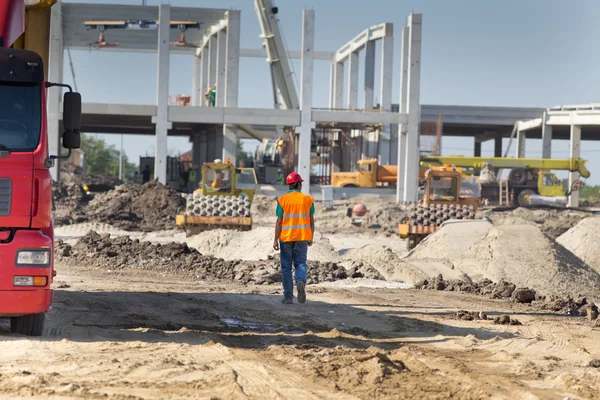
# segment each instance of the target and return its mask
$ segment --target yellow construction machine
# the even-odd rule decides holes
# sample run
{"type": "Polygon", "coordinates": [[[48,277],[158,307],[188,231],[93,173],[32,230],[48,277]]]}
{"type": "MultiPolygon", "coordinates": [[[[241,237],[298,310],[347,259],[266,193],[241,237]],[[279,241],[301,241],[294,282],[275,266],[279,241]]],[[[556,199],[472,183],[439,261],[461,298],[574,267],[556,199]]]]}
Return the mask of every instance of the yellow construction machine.
{"type": "Polygon", "coordinates": [[[187,236],[195,235],[203,231],[214,229],[234,229],[247,231],[252,229],[251,205],[256,191],[257,180],[254,168],[237,168],[227,160],[223,162],[217,161],[203,164],[201,185],[194,193],[187,196],[185,212],[176,216],[176,223],[178,228],[186,231],[187,236]]]}
{"type": "Polygon", "coordinates": [[[439,229],[445,221],[454,220],[473,220],[478,207],[481,194],[481,188],[478,177],[463,175],[462,169],[453,166],[429,167],[424,176],[425,188],[424,198],[420,200],[418,205],[411,212],[399,225],[399,232],[401,237],[407,239],[407,247],[409,251],[421,242],[425,237],[439,229]]]}
{"type": "Polygon", "coordinates": [[[578,159],[511,158],[464,157],[460,156],[430,156],[421,158],[421,166],[453,166],[471,169],[471,173],[479,174],[482,190],[482,200],[487,204],[503,204],[514,206],[544,205],[557,206],[566,206],[567,201],[566,197],[573,191],[578,189],[582,186],[582,182],[577,180],[566,194],[561,181],[552,171],[558,170],[578,172],[581,177],[588,178],[590,174],[585,165],[587,160],[578,159]],[[511,169],[507,180],[501,182],[497,177],[497,170],[504,168],[511,169]]]}

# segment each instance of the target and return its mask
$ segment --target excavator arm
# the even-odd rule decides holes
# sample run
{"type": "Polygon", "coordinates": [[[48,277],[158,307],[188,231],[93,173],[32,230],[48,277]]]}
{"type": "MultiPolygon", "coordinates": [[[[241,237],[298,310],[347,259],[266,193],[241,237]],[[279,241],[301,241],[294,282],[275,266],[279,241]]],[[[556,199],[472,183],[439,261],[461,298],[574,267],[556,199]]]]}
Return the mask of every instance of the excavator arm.
{"type": "Polygon", "coordinates": [[[472,168],[476,170],[481,170],[486,164],[490,164],[499,169],[526,168],[530,168],[544,170],[551,170],[576,171],[580,173],[581,177],[588,178],[591,174],[584,164],[588,161],[580,158],[574,159],[559,159],[537,158],[529,158],[473,157],[451,156],[423,156],[420,160],[420,165],[425,167],[432,166],[438,166],[453,165],[457,167],[468,168],[472,168]]]}

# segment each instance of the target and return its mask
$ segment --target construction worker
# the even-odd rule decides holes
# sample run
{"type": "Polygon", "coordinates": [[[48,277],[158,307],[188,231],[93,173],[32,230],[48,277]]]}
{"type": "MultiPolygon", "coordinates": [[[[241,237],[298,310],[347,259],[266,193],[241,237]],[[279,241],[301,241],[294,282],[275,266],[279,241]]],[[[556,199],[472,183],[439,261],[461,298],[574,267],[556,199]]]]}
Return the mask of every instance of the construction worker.
{"type": "Polygon", "coordinates": [[[273,248],[280,251],[280,258],[282,281],[284,292],[283,304],[293,304],[293,291],[292,264],[295,269],[295,278],[297,289],[297,298],[299,303],[304,303],[306,299],[306,281],[307,267],[306,263],[308,247],[312,246],[314,230],[314,201],[312,197],[301,193],[303,179],[297,172],[291,172],[286,179],[286,183],[289,187],[289,192],[277,199],[277,218],[273,248]]]}
{"type": "Polygon", "coordinates": [[[142,172],[143,180],[142,178],[142,183],[146,183],[150,181],[151,170],[150,169],[149,165],[146,165],[143,171],[142,172]]]}
{"type": "Polygon", "coordinates": [[[212,90],[212,89],[210,86],[207,90],[207,92],[205,94],[205,102],[207,107],[210,106],[211,101],[210,98],[212,90]]]}
{"type": "Polygon", "coordinates": [[[285,178],[282,169],[279,168],[277,171],[277,182],[275,182],[279,185],[284,185],[285,183],[285,178]]]}
{"type": "Polygon", "coordinates": [[[216,85],[215,83],[211,91],[209,96],[210,98],[210,105],[211,107],[215,107],[216,99],[216,85]]]}
{"type": "Polygon", "coordinates": [[[195,167],[190,166],[189,168],[188,175],[188,180],[187,184],[188,188],[188,192],[189,194],[193,193],[193,192],[197,186],[197,181],[196,172],[194,168],[195,167]]]}
{"type": "Polygon", "coordinates": [[[224,176],[223,172],[220,171],[215,174],[215,177],[211,185],[211,188],[214,189],[220,189],[224,187],[224,176]]]}

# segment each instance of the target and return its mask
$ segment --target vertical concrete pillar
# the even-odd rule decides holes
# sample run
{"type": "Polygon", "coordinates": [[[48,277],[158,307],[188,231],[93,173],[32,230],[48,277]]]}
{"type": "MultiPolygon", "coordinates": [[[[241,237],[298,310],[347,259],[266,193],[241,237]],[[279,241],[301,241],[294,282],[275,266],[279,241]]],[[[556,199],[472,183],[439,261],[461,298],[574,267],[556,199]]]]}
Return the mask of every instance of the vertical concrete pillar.
{"type": "MultiPolygon", "coordinates": [[[[397,127],[397,174],[396,201],[398,204],[404,200],[404,191],[406,148],[406,126],[399,124],[397,127]]],[[[402,35],[401,73],[400,82],[400,96],[399,113],[403,114],[407,114],[408,86],[408,65],[409,57],[408,53],[409,45],[409,29],[407,26],[403,28],[402,35]]]]}
{"type": "Polygon", "coordinates": [[[335,75],[336,65],[335,60],[334,62],[332,58],[332,61],[330,65],[330,74],[329,101],[329,107],[330,109],[334,108],[335,100],[335,75]]]}
{"type": "Polygon", "coordinates": [[[474,157],[481,157],[482,151],[482,143],[476,138],[475,137],[474,146],[474,157]]]}
{"type": "Polygon", "coordinates": [[[299,128],[298,171],[305,181],[302,190],[303,193],[310,194],[310,164],[311,142],[311,133],[314,125],[312,121],[312,104],[313,72],[314,62],[313,62],[315,17],[314,10],[305,10],[303,12],[303,20],[301,70],[301,97],[300,101],[301,107],[301,124],[299,128]]]}
{"type": "MultiPolygon", "coordinates": [[[[49,56],[48,65],[43,66],[48,70],[48,81],[53,82],[63,82],[63,60],[64,56],[61,2],[57,2],[51,9],[49,56]]],[[[62,118],[60,111],[60,104],[62,96],[62,89],[57,87],[47,89],[48,144],[50,155],[60,155],[62,133],[60,130],[60,121],[62,118]]],[[[55,160],[55,166],[50,169],[53,180],[60,181],[60,167],[59,160],[55,160]]]]}
{"type": "Polygon", "coordinates": [[[365,57],[364,96],[364,109],[372,109],[374,105],[374,95],[375,73],[375,41],[368,41],[366,45],[365,52],[365,57]]]}
{"type": "Polygon", "coordinates": [[[358,105],[358,82],[359,78],[358,74],[359,66],[359,57],[358,52],[352,52],[349,57],[348,64],[349,67],[348,72],[348,86],[347,109],[356,109],[358,105]]]}
{"type": "MultiPolygon", "coordinates": [[[[393,36],[387,36],[382,38],[381,72],[380,93],[380,108],[384,111],[391,111],[393,76],[393,36]]],[[[419,49],[420,47],[420,35],[419,37],[419,49]]],[[[420,62],[420,53],[419,55],[419,64],[420,62]]]]}
{"type": "Polygon", "coordinates": [[[201,52],[201,70],[200,74],[201,78],[200,91],[201,92],[200,103],[201,106],[206,106],[206,102],[205,95],[208,89],[209,85],[209,65],[210,52],[208,46],[205,46],[201,52]]]}
{"type": "Polygon", "coordinates": [[[163,184],[167,184],[167,140],[168,130],[172,128],[172,124],[168,119],[169,70],[170,9],[170,5],[166,4],[162,4],[159,8],[158,50],[157,87],[157,115],[152,118],[152,121],[155,125],[155,159],[154,176],[163,184]]]}
{"type": "Polygon", "coordinates": [[[500,135],[494,138],[494,157],[502,157],[502,136],[500,135]]]}
{"type": "Polygon", "coordinates": [[[192,88],[192,106],[201,106],[203,98],[203,93],[201,92],[202,78],[202,57],[194,55],[193,58],[193,65],[192,88]]]}
{"type": "MultiPolygon", "coordinates": [[[[572,124],[570,128],[570,145],[569,150],[571,159],[575,159],[580,157],[581,126],[574,125],[572,124]]],[[[579,191],[572,191],[568,199],[568,207],[579,207],[579,191]]],[[[570,189],[574,183],[579,177],[579,173],[576,171],[570,171],[568,175],[569,187],[570,189]]]]}
{"type": "MultiPolygon", "coordinates": [[[[226,14],[227,21],[226,40],[226,60],[225,83],[225,98],[224,107],[238,107],[239,77],[240,39],[241,32],[240,29],[240,10],[229,10],[226,14]]],[[[224,125],[223,130],[224,137],[223,150],[223,159],[229,158],[234,165],[237,165],[236,155],[237,131],[233,125],[224,125]]]]}
{"type": "Polygon", "coordinates": [[[542,158],[551,158],[552,133],[552,126],[547,124],[547,114],[548,113],[544,112],[542,118],[542,158]]]}
{"type": "Polygon", "coordinates": [[[215,159],[220,158],[220,152],[218,155],[217,150],[218,146],[217,141],[217,137],[220,132],[217,132],[217,129],[213,128],[206,132],[207,143],[206,152],[207,162],[213,162],[215,159]]]}
{"type": "Polygon", "coordinates": [[[213,34],[208,41],[209,56],[208,61],[208,86],[213,87],[217,80],[217,53],[218,48],[217,37],[213,34]]]}
{"type": "Polygon", "coordinates": [[[226,86],[227,51],[227,47],[226,40],[227,36],[226,32],[223,30],[217,34],[217,45],[216,82],[217,86],[216,97],[216,107],[224,107],[225,102],[226,86]]]}
{"type": "Polygon", "coordinates": [[[333,109],[340,109],[344,108],[343,105],[344,83],[344,67],[343,63],[335,63],[335,69],[334,92],[334,102],[333,109]]]}
{"type": "Polygon", "coordinates": [[[526,131],[517,131],[516,150],[516,157],[519,158],[524,158],[526,153],[526,131]]]}
{"type": "Polygon", "coordinates": [[[409,33],[409,62],[407,95],[408,99],[407,107],[408,117],[406,147],[404,194],[404,203],[414,203],[418,201],[419,150],[420,120],[420,88],[421,54],[422,14],[411,14],[408,19],[409,33]]]}
{"type": "Polygon", "coordinates": [[[205,133],[203,133],[194,135],[190,138],[192,143],[192,163],[198,167],[198,171],[200,171],[203,164],[208,161],[207,158],[207,137],[205,133]]]}

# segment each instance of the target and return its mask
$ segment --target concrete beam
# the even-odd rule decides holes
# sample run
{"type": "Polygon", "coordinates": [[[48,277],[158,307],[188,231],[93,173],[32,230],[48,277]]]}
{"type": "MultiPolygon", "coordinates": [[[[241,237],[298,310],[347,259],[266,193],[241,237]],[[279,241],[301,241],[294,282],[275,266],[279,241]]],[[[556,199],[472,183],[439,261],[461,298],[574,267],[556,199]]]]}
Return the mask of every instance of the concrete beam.
{"type": "Polygon", "coordinates": [[[323,110],[312,110],[312,122],[331,122],[365,124],[405,124],[408,120],[407,114],[403,114],[388,112],[349,111],[337,110],[338,111],[323,110]]]}
{"type": "MultiPolygon", "coordinates": [[[[409,55],[408,55],[410,32],[407,26],[402,29],[402,52],[401,56],[402,60],[401,65],[400,90],[400,95],[399,114],[407,114],[408,102],[408,65],[409,55]]],[[[406,154],[406,125],[399,124],[397,128],[398,141],[397,152],[397,177],[396,198],[396,202],[399,203],[403,201],[404,197],[405,168],[406,166],[405,160],[406,154]]]]}
{"type": "MultiPolygon", "coordinates": [[[[581,126],[576,125],[572,124],[570,128],[570,141],[569,148],[570,158],[573,159],[580,158],[581,126]]],[[[568,199],[568,207],[579,207],[579,191],[572,191],[568,199]]],[[[570,171],[568,175],[569,184],[569,188],[572,188],[574,183],[579,177],[579,173],[576,171],[570,171]]]]}
{"type": "MultiPolygon", "coordinates": [[[[48,73],[48,80],[51,82],[63,82],[63,63],[64,53],[62,23],[62,3],[60,2],[51,7],[49,58],[47,67],[48,73]]],[[[62,132],[60,132],[60,121],[62,117],[60,110],[62,91],[58,86],[47,90],[48,137],[48,149],[50,155],[59,155],[62,148],[61,142],[62,132]]],[[[50,170],[53,179],[58,182],[60,179],[60,169],[59,160],[55,160],[55,165],[50,170]]]]}
{"type": "Polygon", "coordinates": [[[335,63],[334,84],[334,99],[333,109],[343,109],[344,80],[344,67],[343,63],[335,63]]]}
{"type": "Polygon", "coordinates": [[[329,90],[329,101],[328,105],[330,109],[334,109],[335,97],[335,74],[336,64],[332,62],[331,64],[330,62],[330,76],[329,85],[330,83],[329,90]]]}
{"type": "MultiPolygon", "coordinates": [[[[226,13],[226,17],[228,21],[228,27],[226,31],[226,59],[225,96],[224,106],[229,108],[238,106],[239,78],[239,62],[240,40],[241,33],[240,28],[240,10],[231,10],[226,13]]],[[[236,154],[237,134],[237,130],[234,126],[224,125],[223,130],[224,139],[223,155],[223,159],[229,158],[235,166],[237,165],[236,154]]]]}
{"type": "Polygon", "coordinates": [[[474,157],[481,157],[482,151],[482,147],[481,142],[475,139],[474,144],[474,157]]]}
{"type": "MultiPolygon", "coordinates": [[[[266,58],[266,52],[264,48],[257,49],[242,48],[240,51],[240,57],[249,58],[266,58]]],[[[331,60],[336,53],[327,51],[314,51],[313,56],[314,60],[327,61],[331,60]]],[[[288,57],[292,59],[300,59],[303,51],[297,50],[288,50],[288,57]]]]}
{"type": "Polygon", "coordinates": [[[201,90],[202,80],[202,56],[193,56],[193,65],[192,88],[192,106],[200,106],[203,102],[203,94],[201,90]]]}
{"type": "Polygon", "coordinates": [[[226,44],[227,35],[225,31],[220,31],[217,36],[217,61],[216,82],[217,86],[216,99],[215,107],[224,107],[225,103],[226,87],[226,80],[227,58],[227,42],[226,44]]]}
{"type": "Polygon", "coordinates": [[[364,83],[364,94],[363,109],[372,109],[374,104],[374,96],[375,74],[375,42],[371,41],[366,43],[365,54],[365,60],[364,83]]]}
{"type": "Polygon", "coordinates": [[[352,53],[359,52],[365,47],[367,42],[377,40],[386,37],[393,36],[393,23],[383,23],[371,27],[358,34],[355,38],[348,42],[337,51],[334,57],[336,62],[341,62],[350,57],[352,53]]]}
{"type": "Polygon", "coordinates": [[[301,123],[299,129],[298,167],[297,172],[308,182],[301,187],[304,194],[310,194],[310,182],[311,137],[313,125],[311,113],[312,109],[313,71],[314,65],[313,57],[315,26],[315,17],[314,10],[305,10],[303,12],[303,21],[302,44],[303,51],[301,75],[301,97],[300,101],[301,109],[301,123]]]}
{"type": "Polygon", "coordinates": [[[407,110],[408,114],[405,166],[404,187],[404,203],[416,203],[418,199],[419,150],[420,122],[420,91],[421,57],[422,14],[411,14],[408,19],[409,33],[409,48],[408,95],[408,106],[407,110]]]}
{"type": "Polygon", "coordinates": [[[255,125],[300,126],[300,110],[294,110],[272,109],[246,108],[200,107],[201,108],[169,106],[169,119],[172,121],[192,123],[217,124],[232,124],[237,125],[244,124],[255,125]]]}
{"type": "Polygon", "coordinates": [[[164,77],[169,77],[169,59],[170,13],[171,9],[169,4],[161,4],[159,8],[158,47],[157,78],[157,115],[151,119],[155,126],[156,133],[155,138],[155,156],[154,177],[158,179],[162,184],[167,184],[167,138],[168,130],[172,128],[172,124],[169,121],[168,111],[169,79],[164,77]]]}
{"type": "Polygon", "coordinates": [[[218,22],[214,24],[207,28],[206,32],[203,36],[200,46],[196,51],[196,55],[198,56],[204,47],[208,45],[212,38],[228,27],[228,21],[227,16],[218,22]]]}
{"type": "Polygon", "coordinates": [[[542,119],[543,120],[542,129],[542,158],[551,158],[552,133],[552,126],[546,124],[547,115],[545,112],[542,119]]]}
{"type": "Polygon", "coordinates": [[[218,56],[217,58],[218,48],[217,37],[211,36],[208,47],[209,52],[208,63],[208,87],[212,87],[216,83],[217,77],[217,72],[218,56]]]}
{"type": "Polygon", "coordinates": [[[359,57],[358,52],[355,52],[350,55],[348,65],[348,86],[347,109],[356,109],[358,105],[358,85],[359,77],[358,73],[359,71],[359,57]]]}
{"type": "Polygon", "coordinates": [[[517,158],[525,158],[526,144],[526,131],[517,131],[516,155],[517,158]]]}
{"type": "Polygon", "coordinates": [[[541,127],[542,125],[542,118],[536,118],[526,121],[518,121],[518,130],[521,131],[526,131],[536,129],[541,127]]]}
{"type": "Polygon", "coordinates": [[[393,76],[393,36],[387,36],[382,39],[381,69],[380,106],[383,111],[391,111],[393,76]]]}
{"type": "Polygon", "coordinates": [[[502,157],[502,140],[503,140],[502,136],[497,136],[495,137],[494,148],[494,157],[502,157]]]}

